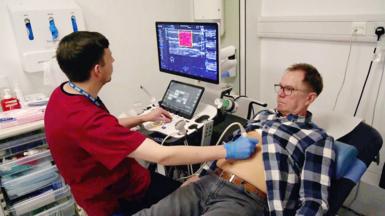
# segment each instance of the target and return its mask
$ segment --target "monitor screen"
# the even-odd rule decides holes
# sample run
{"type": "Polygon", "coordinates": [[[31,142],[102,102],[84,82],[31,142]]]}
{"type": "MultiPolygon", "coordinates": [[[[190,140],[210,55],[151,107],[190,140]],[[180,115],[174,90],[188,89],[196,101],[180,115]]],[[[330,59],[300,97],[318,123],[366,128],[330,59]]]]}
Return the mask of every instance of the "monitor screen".
{"type": "Polygon", "coordinates": [[[169,111],[173,113],[188,119],[191,119],[199,103],[201,97],[203,93],[204,89],[203,87],[196,86],[172,80],[169,85],[160,103],[160,106],[169,111]]]}
{"type": "Polygon", "coordinates": [[[156,22],[157,41],[159,64],[160,71],[182,76],[217,84],[219,83],[219,76],[218,37],[218,23],[193,23],[165,22],[156,22]]]}

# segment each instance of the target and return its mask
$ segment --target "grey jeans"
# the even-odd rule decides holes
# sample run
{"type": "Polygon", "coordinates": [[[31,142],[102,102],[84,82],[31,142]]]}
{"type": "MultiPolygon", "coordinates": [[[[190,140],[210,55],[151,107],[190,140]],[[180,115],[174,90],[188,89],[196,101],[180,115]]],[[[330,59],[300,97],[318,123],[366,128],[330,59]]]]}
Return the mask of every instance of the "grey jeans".
{"type": "Polygon", "coordinates": [[[199,216],[197,215],[212,216],[216,215],[225,216],[235,215],[248,216],[258,216],[263,215],[267,206],[266,200],[257,196],[256,194],[245,191],[243,187],[235,185],[218,178],[217,176],[208,175],[203,177],[198,181],[180,188],[148,209],[142,210],[133,215],[138,216],[190,216],[199,216]]]}

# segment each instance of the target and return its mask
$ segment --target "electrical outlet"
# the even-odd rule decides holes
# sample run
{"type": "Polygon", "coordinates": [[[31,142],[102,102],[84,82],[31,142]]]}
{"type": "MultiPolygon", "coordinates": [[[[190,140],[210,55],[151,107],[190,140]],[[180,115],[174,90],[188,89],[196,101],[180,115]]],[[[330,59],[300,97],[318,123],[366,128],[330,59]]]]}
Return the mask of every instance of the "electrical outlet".
{"type": "Polygon", "coordinates": [[[365,35],[366,33],[366,27],[367,23],[365,22],[352,22],[352,33],[356,35],[365,35]]]}

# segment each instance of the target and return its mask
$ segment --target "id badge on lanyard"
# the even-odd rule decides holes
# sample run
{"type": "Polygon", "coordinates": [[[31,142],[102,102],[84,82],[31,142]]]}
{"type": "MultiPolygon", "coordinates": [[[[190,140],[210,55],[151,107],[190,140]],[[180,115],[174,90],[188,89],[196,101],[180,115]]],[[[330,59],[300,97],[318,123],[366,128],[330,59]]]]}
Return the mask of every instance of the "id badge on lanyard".
{"type": "Polygon", "coordinates": [[[74,89],[74,90],[78,92],[82,95],[89,99],[89,100],[97,106],[100,107],[101,105],[97,98],[92,97],[89,93],[84,90],[73,83],[74,82],[69,81],[68,83],[70,87],[74,89]]]}

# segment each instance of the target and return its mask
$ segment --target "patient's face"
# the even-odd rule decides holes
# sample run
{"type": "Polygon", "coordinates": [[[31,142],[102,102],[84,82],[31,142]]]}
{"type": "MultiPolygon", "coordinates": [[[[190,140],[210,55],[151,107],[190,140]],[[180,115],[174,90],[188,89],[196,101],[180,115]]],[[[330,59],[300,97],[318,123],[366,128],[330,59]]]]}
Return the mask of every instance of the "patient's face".
{"type": "Polygon", "coordinates": [[[283,76],[280,82],[281,90],[277,94],[277,105],[276,109],[283,115],[294,114],[298,115],[305,116],[308,107],[312,101],[309,95],[315,92],[310,92],[308,86],[303,82],[304,76],[304,72],[299,70],[296,71],[287,71],[283,76]],[[283,88],[287,89],[284,91],[281,89],[283,88]]]}

